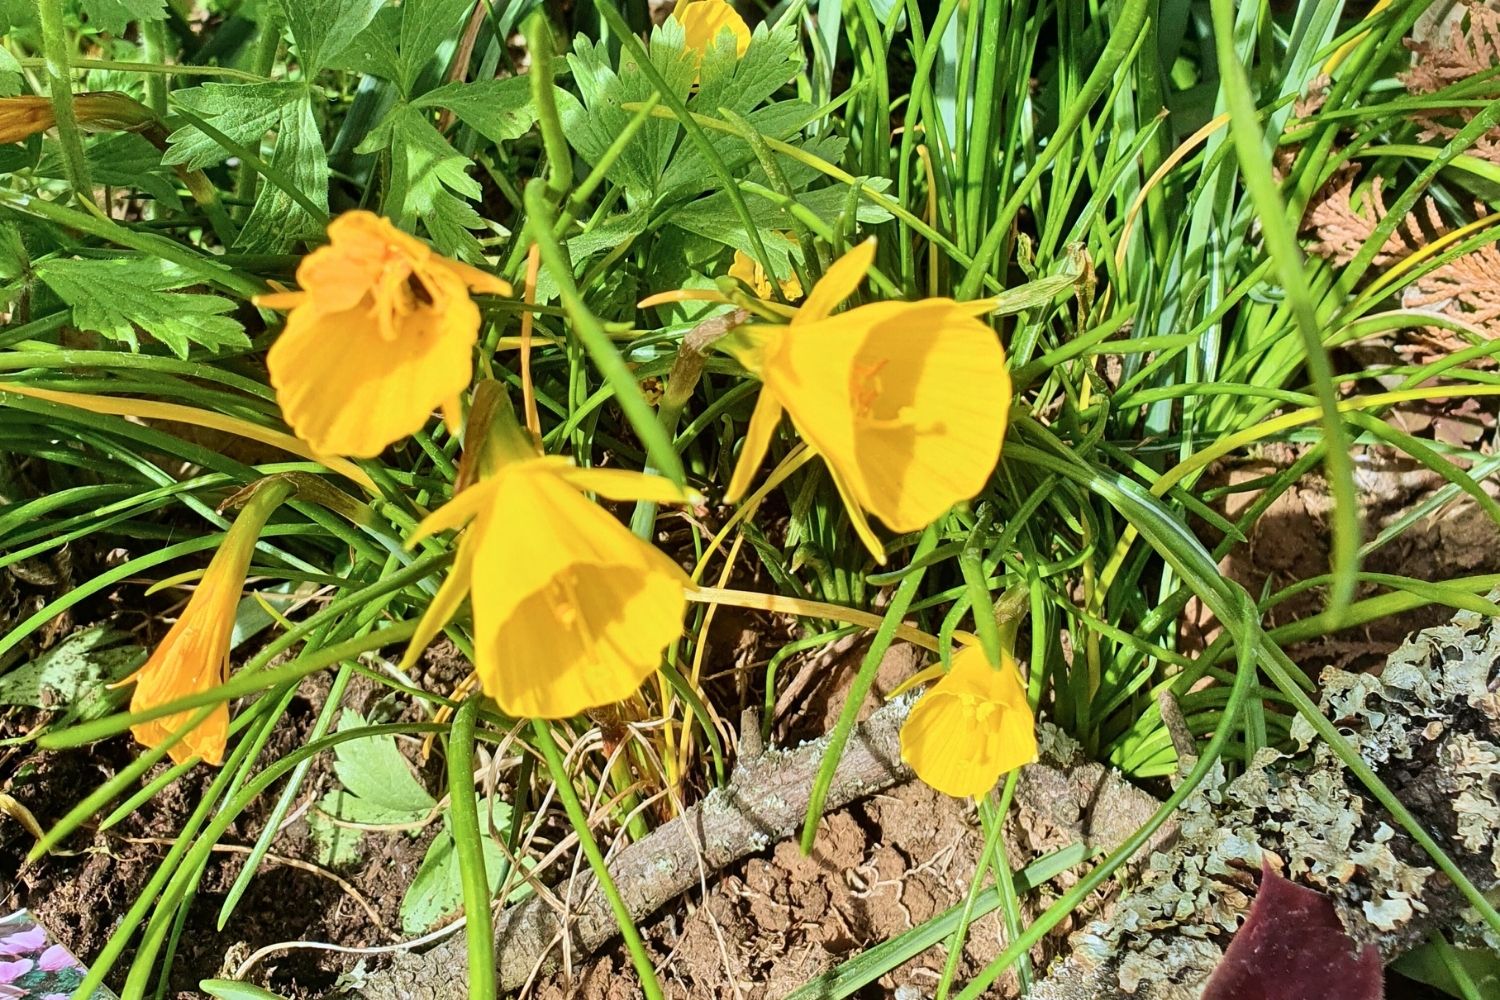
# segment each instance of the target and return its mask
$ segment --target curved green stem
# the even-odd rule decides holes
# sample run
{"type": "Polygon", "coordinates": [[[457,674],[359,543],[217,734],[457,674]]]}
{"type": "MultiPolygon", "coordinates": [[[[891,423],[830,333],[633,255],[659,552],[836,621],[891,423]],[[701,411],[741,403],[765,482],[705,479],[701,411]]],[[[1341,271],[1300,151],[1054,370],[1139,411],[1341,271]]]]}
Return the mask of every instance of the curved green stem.
{"type": "Polygon", "coordinates": [[[448,741],[447,767],[449,781],[450,815],[464,901],[465,931],[468,959],[468,995],[475,1000],[494,1000],[497,990],[489,883],[485,866],[483,839],[473,787],[474,730],[481,696],[474,692],[462,702],[456,714],[448,741]]]}
{"type": "Polygon", "coordinates": [[[648,1000],[663,1000],[663,994],[652,963],[632,917],[610,875],[607,865],[590,829],[588,817],[579,800],[548,723],[543,720],[534,720],[532,726],[537,745],[547,762],[559,798],[562,802],[582,848],[603,892],[608,900],[626,945],[641,981],[642,988],[648,1000]]]}
{"type": "Polygon", "coordinates": [[[37,6],[42,36],[46,76],[62,152],[65,177],[75,197],[97,213],[78,122],[73,103],[69,42],[64,26],[64,0],[38,0],[37,6]]]}

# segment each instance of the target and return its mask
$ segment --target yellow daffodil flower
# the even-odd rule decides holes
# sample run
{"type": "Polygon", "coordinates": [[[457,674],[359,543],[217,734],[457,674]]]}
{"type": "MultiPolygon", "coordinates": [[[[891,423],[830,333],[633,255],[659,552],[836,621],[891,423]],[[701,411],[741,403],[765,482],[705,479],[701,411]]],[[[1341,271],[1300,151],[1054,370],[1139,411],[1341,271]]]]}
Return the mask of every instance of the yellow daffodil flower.
{"type": "Polygon", "coordinates": [[[458,546],[455,563],[412,640],[407,659],[412,662],[468,595],[472,597],[475,665],[485,692],[513,718],[561,719],[627,698],[658,668],[664,648],[680,635],[689,579],[680,567],[579,492],[589,491],[611,499],[680,503],[690,498],[667,479],[630,471],[575,468],[566,458],[542,456],[514,448],[495,472],[462,492],[420,524],[409,544],[440,531],[470,523],[458,546]]]}
{"type": "Polygon", "coordinates": [[[454,429],[460,417],[459,397],[470,383],[481,315],[469,292],[509,295],[510,284],[474,267],[445,258],[377,215],[352,210],[329,224],[330,243],[310,253],[296,271],[302,290],[257,296],[257,306],[291,310],[286,327],[267,355],[270,379],[287,422],[297,434],[322,454],[372,458],[391,444],[421,429],[438,407],[454,429]]]}
{"type": "Polygon", "coordinates": [[[874,260],[873,238],[831,265],[787,326],[758,325],[739,329],[718,342],[764,383],[726,498],[732,503],[746,493],[785,410],[806,444],[824,459],[859,535],[880,562],[885,552],[864,514],[869,511],[898,533],[922,529],[957,503],[974,497],[985,486],[999,459],[1012,391],[1005,356],[996,333],[977,318],[994,308],[990,300],[961,303],[945,298],[873,303],[834,315],[832,310],[858,287],[874,260]]]}
{"type": "MultiPolygon", "coordinates": [[[[740,250],[736,250],[728,274],[746,284],[757,299],[768,300],[772,298],[772,287],[769,276],[759,262],[740,250]]],[[[795,302],[802,298],[803,290],[795,271],[790,277],[779,282],[782,297],[789,302],[795,302]]],[[[795,242],[795,238],[787,234],[782,234],[790,241],[795,242]]]]}
{"type": "MultiPolygon", "coordinates": [[[[269,515],[290,494],[290,487],[275,483],[255,492],[232,525],[179,618],[144,665],[118,684],[135,683],[129,710],[142,712],[215,687],[227,681],[230,663],[230,648],[237,612],[255,544],[269,515]]],[[[169,749],[171,760],[180,764],[195,755],[215,767],[223,762],[230,712],[222,701],[205,720],[169,749]]],[[[189,722],[200,709],[189,709],[134,725],[131,731],[136,740],[150,748],[161,745],[189,722]]]]}
{"type": "Polygon", "coordinates": [[[981,646],[965,645],[954,652],[950,670],[924,693],[914,705],[900,733],[902,759],[911,766],[919,778],[936,790],[955,797],[984,796],[1004,773],[1037,759],[1036,725],[1014,659],[1006,652],[999,670],[991,666],[981,646]]]}
{"type": "Polygon", "coordinates": [[[723,30],[729,30],[735,39],[736,57],[742,57],[750,44],[752,34],[748,26],[730,3],[725,0],[680,0],[672,15],[684,29],[686,48],[699,53],[699,59],[717,44],[718,37],[723,30]]]}

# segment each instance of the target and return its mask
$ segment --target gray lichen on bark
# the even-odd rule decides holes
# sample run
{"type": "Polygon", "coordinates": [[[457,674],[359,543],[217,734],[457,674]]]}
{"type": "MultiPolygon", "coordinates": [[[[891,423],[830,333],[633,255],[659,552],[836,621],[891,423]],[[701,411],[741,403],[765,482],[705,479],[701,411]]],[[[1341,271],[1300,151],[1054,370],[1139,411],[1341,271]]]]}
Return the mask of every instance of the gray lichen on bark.
{"type": "MultiPolygon", "coordinates": [[[[1434,925],[1463,919],[1460,895],[1300,718],[1291,731],[1307,753],[1289,757],[1263,750],[1240,777],[1225,783],[1222,768],[1191,798],[1180,815],[1180,837],[1170,850],[1154,852],[1139,884],[1120,898],[1110,919],[1093,923],[1074,936],[1072,953],[1032,993],[1037,1000],[1132,997],[1148,1000],[1196,999],[1252,900],[1263,856],[1293,880],[1327,893],[1354,940],[1375,943],[1388,960],[1420,942],[1434,925]]],[[[1500,665],[1500,630],[1486,617],[1463,611],[1451,623],[1418,633],[1391,655],[1380,677],[1329,670],[1321,678],[1322,708],[1349,741],[1477,884],[1488,888],[1500,878],[1500,699],[1492,688],[1500,665]]]]}

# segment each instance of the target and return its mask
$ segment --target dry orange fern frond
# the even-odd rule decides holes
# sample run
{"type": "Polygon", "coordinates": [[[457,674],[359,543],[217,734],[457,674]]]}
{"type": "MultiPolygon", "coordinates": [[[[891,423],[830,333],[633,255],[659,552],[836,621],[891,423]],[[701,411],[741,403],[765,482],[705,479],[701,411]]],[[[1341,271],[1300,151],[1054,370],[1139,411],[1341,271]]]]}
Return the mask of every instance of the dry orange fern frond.
{"type": "MultiPolygon", "coordinates": [[[[1400,294],[1403,308],[1437,313],[1463,323],[1488,338],[1500,338],[1500,246],[1491,243],[1452,259],[1407,285],[1400,294]]],[[[1334,176],[1309,206],[1302,229],[1310,237],[1306,249],[1339,265],[1347,265],[1374,235],[1378,221],[1388,215],[1380,178],[1373,179],[1367,188],[1356,190],[1357,169],[1351,164],[1334,176]]],[[[1425,197],[1385,239],[1373,259],[1374,267],[1388,269],[1455,228],[1444,220],[1434,199],[1425,197]]],[[[1458,350],[1470,343],[1463,336],[1443,327],[1423,329],[1414,342],[1396,345],[1403,353],[1418,361],[1458,350]]]]}
{"type": "MultiPolygon", "coordinates": [[[[1373,178],[1368,189],[1355,192],[1358,167],[1349,163],[1335,174],[1312,201],[1304,218],[1303,229],[1313,236],[1307,250],[1346,266],[1373,236],[1378,221],[1389,214],[1383,195],[1381,178],[1373,178]]],[[[1387,237],[1373,259],[1375,266],[1385,267],[1405,257],[1449,229],[1431,198],[1425,198],[1387,237]]]]}
{"type": "MultiPolygon", "coordinates": [[[[1414,53],[1411,69],[1398,77],[1412,95],[1426,95],[1479,76],[1487,77],[1493,86],[1472,98],[1500,98],[1500,75],[1496,71],[1500,64],[1500,11],[1480,3],[1465,3],[1456,7],[1446,24],[1447,38],[1439,42],[1408,39],[1405,44],[1414,53]]],[[[1474,118],[1478,109],[1457,107],[1442,111],[1435,110],[1417,113],[1414,117],[1420,127],[1419,138],[1424,141],[1451,139],[1474,118]]],[[[1500,129],[1492,129],[1469,148],[1469,153],[1500,164],[1500,129]]]]}

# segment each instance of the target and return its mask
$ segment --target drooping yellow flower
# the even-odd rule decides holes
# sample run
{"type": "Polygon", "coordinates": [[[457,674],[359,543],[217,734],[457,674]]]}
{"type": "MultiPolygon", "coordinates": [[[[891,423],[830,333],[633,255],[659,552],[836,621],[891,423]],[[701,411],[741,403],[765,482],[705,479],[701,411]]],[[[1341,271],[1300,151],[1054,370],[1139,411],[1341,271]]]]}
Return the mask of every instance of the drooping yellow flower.
{"type": "MultiPolygon", "coordinates": [[[[157,120],[151,110],[123,93],[111,92],[92,92],[73,95],[73,107],[79,124],[85,131],[139,131],[157,120]]],[[[0,144],[16,143],[52,128],[56,123],[51,99],[43,96],[23,95],[0,98],[0,144]]]]}
{"type": "Polygon", "coordinates": [[[475,665],[484,690],[512,717],[558,719],[628,698],[659,666],[664,648],[680,635],[689,580],[681,568],[579,492],[589,491],[611,499],[682,503],[689,498],[667,479],[630,471],[575,468],[564,458],[512,452],[512,457],[421,523],[410,542],[469,522],[447,579],[424,616],[407,654],[410,662],[449,619],[467,594],[472,598],[475,665]]]}
{"type": "MultiPolygon", "coordinates": [[[[274,484],[261,488],[248,501],[232,525],[179,618],[145,664],[119,684],[135,683],[130,708],[132,712],[145,711],[215,687],[227,680],[230,663],[230,647],[237,612],[254,547],[268,516],[291,492],[284,484],[274,484]]],[[[227,703],[219,703],[209,716],[168,750],[172,761],[181,763],[196,755],[209,765],[221,765],[226,744],[229,719],[227,703]]],[[[185,726],[200,709],[194,708],[133,725],[131,733],[142,744],[155,748],[185,726]]]]}
{"type": "Polygon", "coordinates": [[[1036,725],[1014,659],[1006,652],[999,670],[992,667],[980,645],[963,646],[954,652],[950,670],[918,699],[900,733],[901,755],[921,780],[939,791],[955,797],[981,796],[990,790],[1004,773],[1037,759],[1036,725]]]}
{"type": "Polygon", "coordinates": [[[864,514],[869,511],[897,532],[917,531],[984,488],[999,458],[1012,392],[1005,356],[996,333],[977,318],[993,308],[993,301],[958,302],[945,298],[874,303],[834,315],[832,310],[857,288],[874,260],[873,238],[831,265],[788,325],[743,327],[718,342],[764,383],[727,496],[732,503],[746,492],[785,410],[807,445],[823,458],[860,537],[882,563],[884,550],[864,514]]]}
{"type": "Polygon", "coordinates": [[[474,267],[444,258],[426,245],[370,212],[351,210],[329,224],[330,243],[306,256],[296,273],[303,290],[258,296],[257,306],[291,310],[286,327],[267,355],[270,378],[287,423],[320,454],[373,457],[391,444],[421,429],[438,407],[453,428],[459,419],[459,396],[473,379],[473,352],[482,318],[469,292],[510,295],[510,284],[474,267]]]}
{"type": "Polygon", "coordinates": [[[683,27],[687,49],[698,52],[700,58],[714,47],[721,32],[727,30],[733,35],[737,57],[742,57],[750,44],[752,33],[733,5],[725,0],[679,0],[679,4],[671,16],[683,27]]]}
{"type": "MultiPolygon", "coordinates": [[[[769,300],[772,296],[772,287],[769,276],[759,262],[740,250],[736,250],[728,274],[749,286],[756,297],[763,300],[769,300]]],[[[779,282],[782,295],[788,302],[795,302],[803,296],[803,290],[795,271],[790,277],[779,282]]],[[[786,236],[788,240],[794,241],[794,237],[786,236]]]]}

